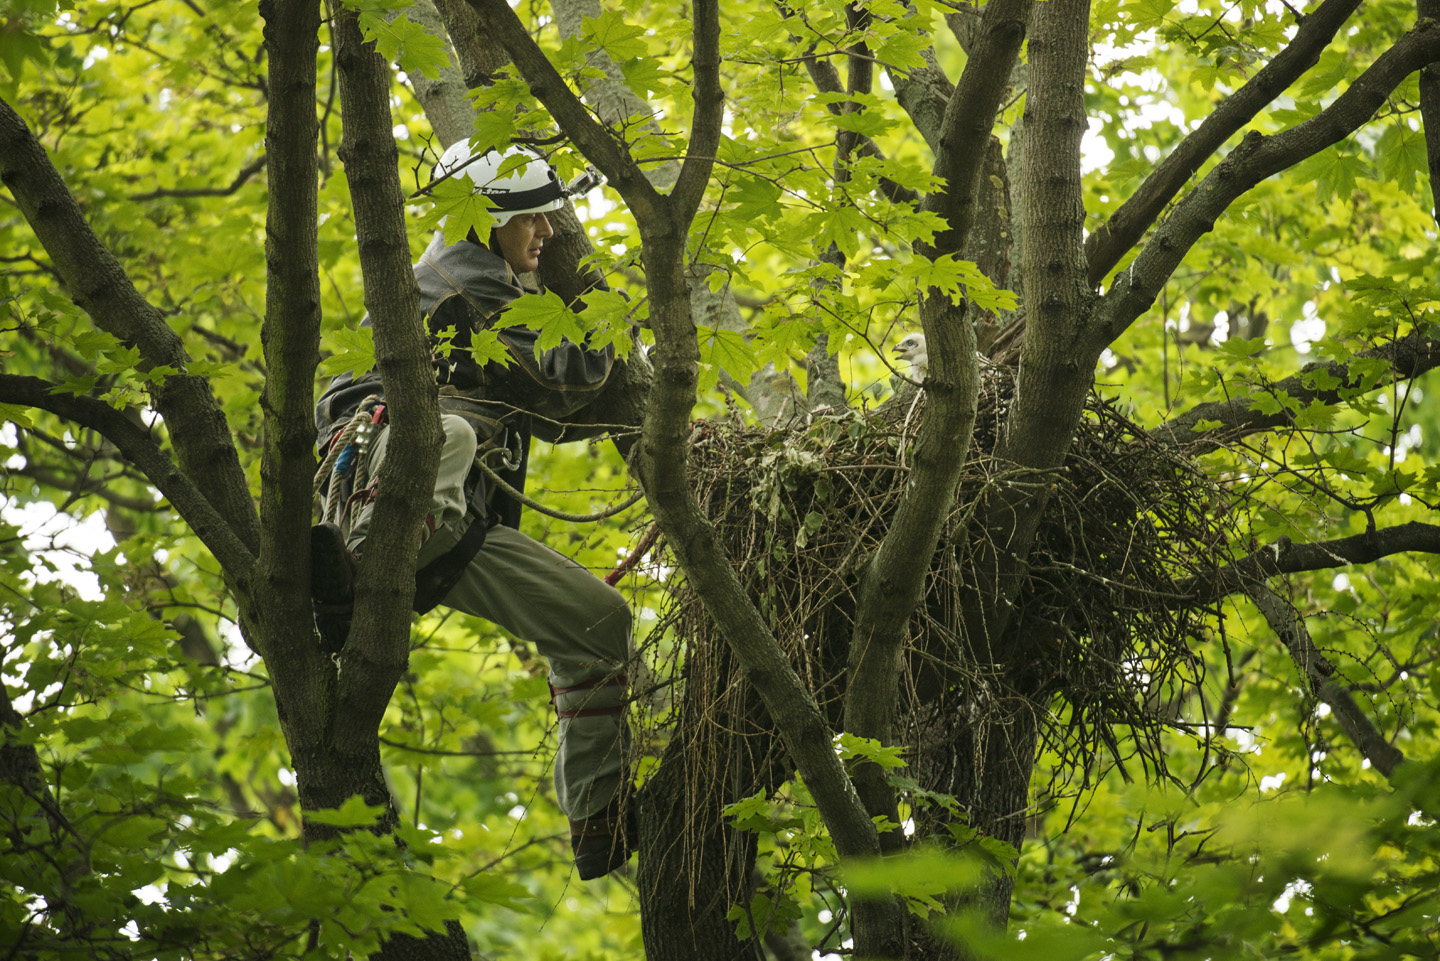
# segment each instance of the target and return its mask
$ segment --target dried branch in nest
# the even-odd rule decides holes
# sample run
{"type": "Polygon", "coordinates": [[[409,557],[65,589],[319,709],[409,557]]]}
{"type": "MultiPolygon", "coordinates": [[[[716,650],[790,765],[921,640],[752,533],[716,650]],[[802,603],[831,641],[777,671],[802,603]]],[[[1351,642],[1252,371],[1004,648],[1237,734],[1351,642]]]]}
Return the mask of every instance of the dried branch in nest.
{"type": "MultiPolygon", "coordinates": [[[[1010,370],[986,365],[971,453],[908,640],[913,665],[937,658],[953,682],[939,714],[981,733],[996,699],[1020,695],[1045,710],[1044,739],[1083,779],[1104,750],[1121,764],[1121,741],[1128,743],[1151,775],[1165,773],[1159,734],[1178,721],[1180,700],[1201,679],[1202,661],[1190,647],[1205,635],[1207,610],[1185,598],[1176,583],[1228,562],[1229,513],[1224,493],[1181,449],[1153,442],[1109,402],[1093,394],[1063,469],[1047,475],[1021,474],[991,455],[1014,385],[1010,370]],[[1049,501],[1010,632],[994,649],[1009,652],[1004,663],[985,662],[963,635],[963,611],[977,602],[973,569],[983,531],[975,510],[989,492],[1021,483],[1048,487],[1049,501]]],[[[847,412],[817,419],[804,428],[761,430],[735,420],[708,424],[692,450],[692,478],[699,502],[723,537],[726,551],[795,668],[821,704],[838,722],[859,572],[888,530],[908,478],[910,449],[924,412],[924,393],[910,387],[870,414],[847,412]]],[[[682,706],[692,771],[707,772],[694,797],[712,796],[719,784],[732,799],[775,785],[773,733],[696,594],[679,580],[669,585],[668,627],[683,641],[686,681],[682,706]]],[[[935,742],[936,705],[919,705],[911,694],[904,737],[914,750],[935,742]]]]}

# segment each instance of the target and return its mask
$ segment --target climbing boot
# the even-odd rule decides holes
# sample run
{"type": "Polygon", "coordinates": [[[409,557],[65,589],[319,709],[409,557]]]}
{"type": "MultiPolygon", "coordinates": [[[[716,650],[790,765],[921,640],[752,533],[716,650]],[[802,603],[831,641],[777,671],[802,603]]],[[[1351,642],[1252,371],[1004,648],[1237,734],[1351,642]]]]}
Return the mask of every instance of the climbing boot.
{"type": "Polygon", "coordinates": [[[622,813],[618,797],[598,816],[582,820],[570,820],[571,845],[576,870],[580,880],[590,880],[602,877],[626,864],[633,850],[637,833],[632,810],[627,809],[622,813]]]}
{"type": "Polygon", "coordinates": [[[310,547],[311,594],[316,626],[325,650],[332,655],[340,652],[349,633],[353,611],[356,558],[347,548],[341,530],[334,524],[324,523],[312,527],[310,547]]]}

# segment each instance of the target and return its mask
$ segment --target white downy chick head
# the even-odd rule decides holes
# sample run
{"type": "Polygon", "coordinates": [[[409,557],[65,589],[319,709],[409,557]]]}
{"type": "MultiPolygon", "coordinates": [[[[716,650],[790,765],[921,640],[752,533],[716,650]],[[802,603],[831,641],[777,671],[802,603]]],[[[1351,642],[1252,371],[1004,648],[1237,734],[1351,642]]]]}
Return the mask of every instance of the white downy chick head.
{"type": "Polygon", "coordinates": [[[897,358],[911,364],[914,372],[922,379],[928,362],[925,336],[920,333],[909,333],[894,346],[893,352],[897,358]]]}

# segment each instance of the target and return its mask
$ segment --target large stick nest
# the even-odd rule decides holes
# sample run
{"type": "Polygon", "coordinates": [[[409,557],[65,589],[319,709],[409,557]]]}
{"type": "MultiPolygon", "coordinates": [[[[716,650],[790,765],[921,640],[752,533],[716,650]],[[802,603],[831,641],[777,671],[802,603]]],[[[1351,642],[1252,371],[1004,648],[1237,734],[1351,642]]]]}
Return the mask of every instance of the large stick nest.
{"type": "MultiPolygon", "coordinates": [[[[1043,739],[1084,782],[1098,759],[1137,753],[1152,773],[1165,771],[1160,732],[1177,724],[1181,699],[1201,680],[1202,662],[1191,650],[1210,630],[1206,608],[1187,600],[1177,584],[1226,563],[1230,529],[1226,495],[1184,450],[1152,439],[1110,402],[1093,393],[1062,470],[1022,476],[991,453],[1015,385],[1009,369],[986,367],[972,444],[949,517],[906,642],[909,666],[942,668],[948,693],[937,706],[948,727],[985,725],[988,706],[1017,695],[1036,705],[1043,739]],[[1008,633],[992,646],[964,634],[963,613],[977,603],[975,562],[983,555],[983,507],[1009,483],[1048,487],[1048,501],[1008,633]]],[[[924,413],[924,397],[911,389],[870,414],[848,412],[788,429],[759,429],[735,419],[705,424],[692,449],[692,479],[701,507],[715,525],[731,560],[802,679],[838,724],[858,578],[890,527],[909,475],[912,445],[924,413]]],[[[776,754],[766,720],[695,591],[679,580],[671,584],[667,623],[685,643],[690,770],[714,774],[731,769],[737,743],[751,745],[748,773],[731,785],[740,795],[763,787],[776,754]]],[[[906,744],[934,743],[937,701],[919,704],[912,684],[903,705],[906,744]]]]}

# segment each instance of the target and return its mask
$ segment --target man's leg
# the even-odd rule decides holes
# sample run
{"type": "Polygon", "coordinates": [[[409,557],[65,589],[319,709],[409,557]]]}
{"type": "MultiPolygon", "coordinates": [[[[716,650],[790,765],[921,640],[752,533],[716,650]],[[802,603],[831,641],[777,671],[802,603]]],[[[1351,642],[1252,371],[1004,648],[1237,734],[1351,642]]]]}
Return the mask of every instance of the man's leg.
{"type": "MultiPolygon", "coordinates": [[[[483,546],[441,603],[454,609],[491,621],[531,644],[547,659],[559,720],[559,741],[554,775],[559,805],[579,837],[586,832],[585,822],[605,827],[627,771],[628,726],[625,719],[626,665],[629,657],[631,620],[627,602],[620,593],[571,560],[511,528],[499,526],[489,529],[483,546]]],[[[422,567],[452,548],[469,524],[463,485],[476,450],[475,434],[462,417],[442,416],[445,438],[432,508],[435,530],[421,547],[417,565],[422,567]]],[[[372,442],[367,466],[373,474],[387,453],[389,436],[387,427],[372,442]]],[[[369,525],[369,505],[353,524],[349,541],[352,550],[358,550],[369,525]]],[[[607,849],[599,869],[580,862],[582,877],[597,876],[610,869],[609,860],[624,854],[607,849]]]]}
{"type": "MultiPolygon", "coordinates": [[[[490,621],[534,645],[550,666],[549,678],[559,718],[559,740],[554,775],[558,805],[570,821],[577,868],[582,880],[601,876],[626,862],[628,851],[617,799],[627,773],[626,666],[630,652],[631,618],[627,602],[617,591],[569,559],[511,528],[496,526],[489,531],[484,545],[442,604],[490,621]]],[[[454,529],[444,529],[421,549],[421,563],[443,552],[459,535],[454,529]]]]}
{"type": "MultiPolygon", "coordinates": [[[[625,766],[622,754],[627,732],[624,716],[631,619],[625,597],[576,563],[510,527],[491,527],[484,545],[442,604],[490,621],[534,645],[548,661],[559,721],[559,748],[555,772],[557,798],[562,811],[574,821],[601,815],[618,793],[625,766]]],[[[421,551],[421,563],[443,552],[459,535],[454,529],[441,530],[421,551]]]]}
{"type": "MultiPolygon", "coordinates": [[[[362,494],[355,499],[362,502],[349,522],[348,537],[334,524],[321,523],[311,533],[311,587],[317,625],[325,650],[337,655],[348,637],[353,612],[355,555],[362,550],[373,512],[373,504],[362,494]]],[[[430,515],[422,536],[428,536],[436,525],[456,522],[463,518],[466,507],[464,484],[475,455],[477,444],[475,432],[463,418],[444,414],[442,421],[444,440],[430,515]]],[[[390,436],[389,426],[382,426],[366,448],[365,463],[367,475],[374,477],[386,455],[390,436]]]]}
{"type": "MultiPolygon", "coordinates": [[[[425,530],[426,537],[430,534],[432,523],[434,528],[457,526],[463,521],[467,506],[464,485],[476,455],[477,441],[473,428],[463,417],[446,413],[441,418],[444,440],[431,506],[430,521],[425,530]]],[[[375,477],[388,451],[391,432],[388,425],[381,428],[370,442],[366,455],[366,467],[369,477],[375,477]]],[[[362,508],[350,526],[347,542],[352,551],[360,551],[369,526],[374,505],[370,502],[362,508]]]]}

